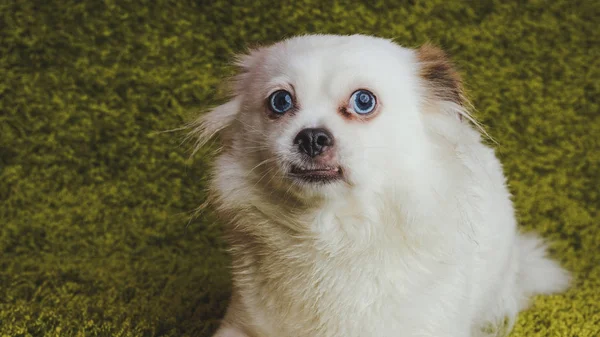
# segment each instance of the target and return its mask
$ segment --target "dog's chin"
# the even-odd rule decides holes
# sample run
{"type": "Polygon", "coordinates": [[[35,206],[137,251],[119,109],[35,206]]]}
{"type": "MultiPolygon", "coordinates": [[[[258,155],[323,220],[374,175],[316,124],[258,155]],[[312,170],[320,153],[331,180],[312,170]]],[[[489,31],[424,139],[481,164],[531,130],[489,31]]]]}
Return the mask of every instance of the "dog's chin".
{"type": "Polygon", "coordinates": [[[292,165],[288,174],[289,178],[298,183],[305,186],[318,186],[334,184],[343,180],[343,169],[339,166],[302,166],[292,165]]]}

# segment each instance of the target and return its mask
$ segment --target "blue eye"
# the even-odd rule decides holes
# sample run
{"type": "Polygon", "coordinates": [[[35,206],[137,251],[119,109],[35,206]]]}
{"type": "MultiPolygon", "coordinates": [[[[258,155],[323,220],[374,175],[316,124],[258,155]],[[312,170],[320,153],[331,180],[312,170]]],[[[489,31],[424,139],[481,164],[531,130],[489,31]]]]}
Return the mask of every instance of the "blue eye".
{"type": "Polygon", "coordinates": [[[354,92],[351,97],[350,101],[350,105],[353,110],[358,114],[367,114],[371,113],[374,109],[376,105],[376,100],[374,95],[369,91],[362,89],[354,92]]]}
{"type": "Polygon", "coordinates": [[[269,100],[270,108],[274,113],[279,114],[283,114],[289,110],[293,107],[293,101],[292,97],[290,93],[284,90],[278,90],[270,95],[269,100]]]}

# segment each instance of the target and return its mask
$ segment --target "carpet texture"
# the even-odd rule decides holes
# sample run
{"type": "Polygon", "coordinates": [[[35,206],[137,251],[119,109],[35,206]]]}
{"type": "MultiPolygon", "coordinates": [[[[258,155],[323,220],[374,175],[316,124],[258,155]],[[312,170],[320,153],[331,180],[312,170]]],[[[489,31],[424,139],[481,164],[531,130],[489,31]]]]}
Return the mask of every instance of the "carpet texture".
{"type": "Polygon", "coordinates": [[[230,287],[228,259],[214,215],[207,213],[192,218],[193,210],[205,200],[206,165],[211,159],[207,148],[188,160],[190,144],[181,144],[183,132],[161,133],[157,132],[177,128],[198,112],[217,103],[220,79],[232,73],[231,56],[248,45],[271,42],[300,33],[363,33],[389,37],[406,46],[417,46],[428,40],[445,48],[459,66],[480,119],[498,142],[497,153],[504,164],[523,230],[535,230],[551,241],[552,255],[576,275],[573,288],[564,294],[536,298],[532,307],[521,315],[511,337],[554,336],[600,337],[600,29],[600,1],[371,1],[333,2],[309,0],[291,2],[265,1],[72,1],[2,0],[0,8],[0,336],[211,336],[226,306],[230,287]]]}

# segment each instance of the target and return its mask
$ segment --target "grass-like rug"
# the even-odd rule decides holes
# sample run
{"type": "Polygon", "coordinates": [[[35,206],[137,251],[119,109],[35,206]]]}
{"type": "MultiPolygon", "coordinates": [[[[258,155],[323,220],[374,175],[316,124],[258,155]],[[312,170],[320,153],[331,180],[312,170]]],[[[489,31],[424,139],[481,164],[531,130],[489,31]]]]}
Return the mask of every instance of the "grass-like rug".
{"type": "Polygon", "coordinates": [[[572,289],[562,295],[538,297],[530,309],[521,314],[512,336],[600,336],[600,33],[600,1],[370,1],[332,2],[316,0],[288,1],[58,1],[0,0],[0,336],[210,336],[225,308],[229,292],[228,260],[215,218],[208,212],[189,221],[193,210],[204,201],[208,150],[188,159],[188,146],[180,144],[183,133],[155,133],[181,126],[193,113],[214,105],[220,80],[231,73],[231,56],[248,45],[269,42],[300,33],[363,33],[389,37],[406,46],[416,46],[429,40],[447,49],[461,70],[480,119],[499,143],[496,149],[505,167],[523,230],[536,230],[552,242],[552,254],[577,277],[572,289]]]}

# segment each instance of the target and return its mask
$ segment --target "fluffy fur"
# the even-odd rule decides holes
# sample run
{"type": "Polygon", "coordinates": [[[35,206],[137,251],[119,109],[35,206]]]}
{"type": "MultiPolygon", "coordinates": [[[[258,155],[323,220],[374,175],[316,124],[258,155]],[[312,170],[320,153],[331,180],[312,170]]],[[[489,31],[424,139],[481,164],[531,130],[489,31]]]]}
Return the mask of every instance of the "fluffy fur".
{"type": "Polygon", "coordinates": [[[532,294],[558,292],[568,287],[569,275],[546,256],[544,245],[537,236],[519,234],[501,166],[492,149],[483,144],[479,126],[474,128],[457,72],[442,51],[428,44],[416,50],[401,47],[388,40],[360,35],[349,36],[313,35],[292,38],[270,46],[258,48],[239,58],[240,71],[234,80],[232,100],[200,117],[193,125],[199,146],[218,133],[223,146],[215,163],[211,188],[213,205],[225,221],[233,262],[233,293],[229,309],[216,337],[395,337],[481,336],[492,333],[505,333],[532,294]],[[344,180],[327,183],[304,183],[290,177],[290,167],[301,162],[292,140],[300,130],[310,127],[328,128],[335,138],[335,161],[342,169],[344,180]],[[379,107],[369,119],[341,113],[356,89],[368,89],[376,95],[379,107]],[[270,93],[280,88],[293,92],[296,110],[278,118],[271,117],[265,102],[270,93]]]}

